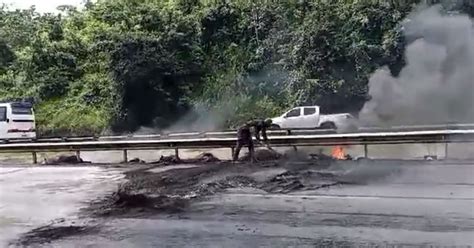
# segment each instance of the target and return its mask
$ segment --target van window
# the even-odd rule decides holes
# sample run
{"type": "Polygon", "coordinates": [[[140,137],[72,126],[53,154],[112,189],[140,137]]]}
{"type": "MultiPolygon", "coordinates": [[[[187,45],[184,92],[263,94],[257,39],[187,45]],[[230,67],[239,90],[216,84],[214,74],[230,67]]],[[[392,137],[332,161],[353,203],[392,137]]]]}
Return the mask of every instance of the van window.
{"type": "Polygon", "coordinates": [[[304,108],[304,115],[312,115],[316,113],[316,108],[304,108]]]}
{"type": "Polygon", "coordinates": [[[295,109],[294,109],[289,112],[288,113],[286,116],[287,117],[295,117],[300,116],[300,112],[301,112],[299,108],[295,109]]]}
{"type": "Polygon", "coordinates": [[[17,115],[32,115],[32,109],[27,107],[16,107],[12,106],[12,114],[17,115]]]}
{"type": "Polygon", "coordinates": [[[7,118],[7,108],[5,107],[0,107],[0,122],[5,122],[7,118]]]}

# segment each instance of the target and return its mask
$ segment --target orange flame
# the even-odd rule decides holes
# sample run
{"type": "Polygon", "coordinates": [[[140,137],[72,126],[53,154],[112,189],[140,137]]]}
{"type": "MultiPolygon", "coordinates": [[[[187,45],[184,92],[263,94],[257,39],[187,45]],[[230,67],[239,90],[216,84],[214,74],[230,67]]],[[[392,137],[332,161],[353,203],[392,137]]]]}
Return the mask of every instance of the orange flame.
{"type": "Polygon", "coordinates": [[[331,154],[334,159],[343,160],[347,159],[346,158],[346,154],[344,148],[341,146],[337,146],[333,147],[331,154]]]}

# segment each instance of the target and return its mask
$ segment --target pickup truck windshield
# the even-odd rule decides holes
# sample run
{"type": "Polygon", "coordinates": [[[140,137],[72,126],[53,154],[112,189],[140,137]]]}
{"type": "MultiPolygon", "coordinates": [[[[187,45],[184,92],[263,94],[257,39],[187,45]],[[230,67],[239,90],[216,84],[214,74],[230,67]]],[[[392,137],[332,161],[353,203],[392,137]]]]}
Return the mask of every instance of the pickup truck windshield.
{"type": "Polygon", "coordinates": [[[287,113],[286,117],[295,117],[300,116],[300,109],[298,108],[299,109],[294,109],[287,113]]]}

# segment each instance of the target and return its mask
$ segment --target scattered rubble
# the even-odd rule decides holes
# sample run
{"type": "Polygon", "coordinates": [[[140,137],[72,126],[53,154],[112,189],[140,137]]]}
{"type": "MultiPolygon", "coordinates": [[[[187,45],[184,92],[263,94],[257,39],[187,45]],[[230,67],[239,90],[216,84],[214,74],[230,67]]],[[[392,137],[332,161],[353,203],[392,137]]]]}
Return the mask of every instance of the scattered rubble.
{"type": "Polygon", "coordinates": [[[271,193],[280,193],[284,194],[292,192],[298,190],[314,190],[338,185],[347,184],[342,181],[335,175],[331,173],[327,173],[311,170],[299,170],[287,171],[280,174],[267,181],[262,183],[259,188],[271,193]]]}
{"type": "Polygon", "coordinates": [[[147,162],[138,158],[135,158],[130,160],[129,159],[128,163],[137,164],[144,164],[147,162]]]}
{"type": "MultiPolygon", "coordinates": [[[[254,154],[256,160],[259,161],[269,161],[276,160],[280,159],[284,157],[282,154],[280,154],[273,150],[267,149],[257,149],[254,154]]],[[[250,155],[251,154],[247,153],[245,155],[240,158],[239,157],[239,161],[249,161],[250,159],[250,155]]]]}
{"type": "Polygon", "coordinates": [[[197,160],[197,162],[207,163],[220,162],[220,160],[211,153],[202,153],[195,159],[193,160],[197,160]]]}
{"type": "Polygon", "coordinates": [[[193,159],[181,160],[173,156],[162,157],[158,163],[126,172],[126,177],[128,181],[123,184],[116,193],[93,203],[86,211],[98,216],[139,216],[154,213],[174,213],[186,211],[192,201],[198,201],[204,197],[218,193],[228,189],[251,188],[269,193],[284,194],[305,190],[313,190],[347,184],[365,184],[368,180],[372,181],[381,178],[385,178],[399,172],[382,168],[376,168],[370,163],[359,161],[338,160],[319,155],[318,159],[309,159],[308,154],[293,151],[283,155],[267,149],[259,149],[256,153],[258,163],[235,163],[228,161],[221,161],[210,153],[203,153],[193,159]],[[180,163],[181,164],[164,169],[162,165],[168,165],[180,163]]]}
{"type": "Polygon", "coordinates": [[[20,236],[20,238],[10,243],[10,246],[21,247],[29,247],[33,246],[35,247],[41,244],[48,243],[55,240],[71,236],[84,235],[92,233],[97,231],[98,227],[94,226],[68,225],[58,225],[52,224],[37,228],[36,228],[20,236]]]}
{"type": "Polygon", "coordinates": [[[59,155],[58,157],[49,159],[45,158],[44,157],[44,161],[41,163],[44,165],[56,165],[75,164],[90,163],[89,161],[85,161],[83,160],[79,157],[75,155],[59,155]]]}
{"type": "Polygon", "coordinates": [[[314,160],[333,160],[333,158],[331,156],[320,153],[316,154],[309,154],[310,158],[314,160]]]}
{"type": "Polygon", "coordinates": [[[164,156],[162,155],[158,161],[152,163],[155,164],[161,164],[166,165],[173,164],[177,164],[182,162],[180,158],[173,155],[168,156],[164,156]]]}
{"type": "Polygon", "coordinates": [[[151,211],[158,211],[161,213],[175,213],[183,211],[187,205],[188,201],[181,198],[173,198],[165,195],[155,196],[151,196],[144,194],[134,193],[119,189],[119,191],[98,203],[97,203],[99,207],[95,213],[97,215],[105,216],[112,215],[116,215],[126,213],[132,213],[134,212],[138,214],[142,212],[151,211]]]}
{"type": "MultiPolygon", "coordinates": [[[[273,151],[261,149],[257,154],[261,162],[252,164],[248,163],[236,163],[221,161],[209,153],[203,153],[194,159],[181,161],[185,163],[197,163],[190,167],[177,167],[166,170],[154,170],[160,167],[149,167],[145,169],[138,169],[126,173],[127,182],[122,185],[116,193],[91,204],[87,211],[99,216],[139,216],[151,213],[174,213],[185,211],[192,201],[196,201],[204,197],[218,193],[231,188],[252,188],[262,190],[266,192],[284,194],[299,190],[316,189],[341,184],[336,176],[329,173],[321,173],[313,170],[320,168],[326,168],[326,165],[321,166],[320,162],[312,160],[296,161],[285,159],[271,162],[273,168],[268,168],[266,161],[286,157],[273,151]]],[[[166,162],[175,160],[165,160],[166,162]]]]}
{"type": "Polygon", "coordinates": [[[198,163],[196,164],[207,163],[216,163],[222,161],[216,157],[211,153],[203,153],[192,159],[180,159],[180,158],[173,155],[167,156],[161,156],[159,160],[151,163],[150,164],[160,165],[164,165],[187,164],[191,163],[193,164],[198,163]]]}

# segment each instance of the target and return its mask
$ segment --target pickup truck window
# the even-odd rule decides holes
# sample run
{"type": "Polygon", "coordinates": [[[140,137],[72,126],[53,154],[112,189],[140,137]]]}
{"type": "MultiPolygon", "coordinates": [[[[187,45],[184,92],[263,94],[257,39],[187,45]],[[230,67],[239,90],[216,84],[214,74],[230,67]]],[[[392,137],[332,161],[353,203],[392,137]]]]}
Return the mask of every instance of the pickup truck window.
{"type": "Polygon", "coordinates": [[[5,122],[7,118],[7,108],[5,107],[0,107],[0,122],[5,122]]]}
{"type": "Polygon", "coordinates": [[[300,112],[301,112],[299,108],[295,109],[294,109],[287,113],[286,117],[295,117],[300,116],[300,112]]]}
{"type": "Polygon", "coordinates": [[[304,108],[304,115],[312,115],[316,113],[316,109],[314,108],[304,108]]]}

